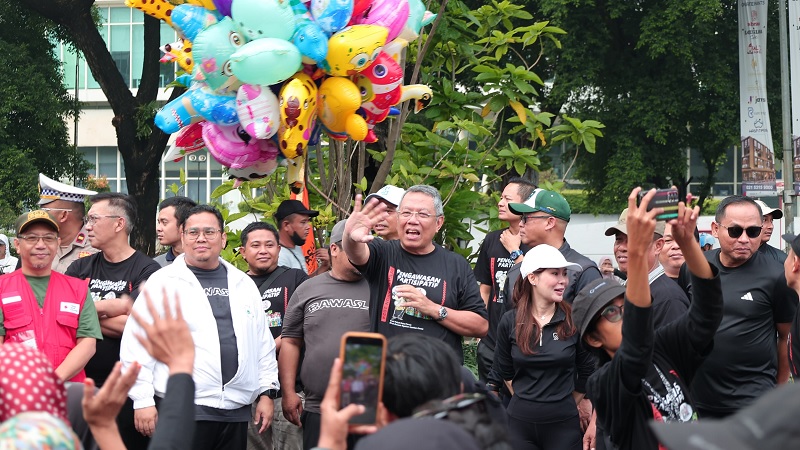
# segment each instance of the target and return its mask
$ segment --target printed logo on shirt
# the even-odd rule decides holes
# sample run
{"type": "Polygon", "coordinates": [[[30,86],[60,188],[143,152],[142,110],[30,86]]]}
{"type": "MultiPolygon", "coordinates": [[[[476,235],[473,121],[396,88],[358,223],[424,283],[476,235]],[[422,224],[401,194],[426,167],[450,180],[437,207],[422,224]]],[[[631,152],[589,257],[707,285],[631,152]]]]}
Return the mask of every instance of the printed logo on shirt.
{"type": "Polygon", "coordinates": [[[308,313],[311,314],[321,309],[334,308],[347,308],[364,310],[368,310],[368,303],[366,300],[352,299],[326,299],[315,302],[308,306],[308,313]]]}
{"type": "Polygon", "coordinates": [[[270,328],[281,327],[282,323],[282,320],[280,312],[267,311],[267,323],[270,328]]]}
{"type": "Polygon", "coordinates": [[[268,312],[270,310],[271,306],[271,301],[269,300],[262,300],[262,308],[263,308],[265,312],[268,312]]]}
{"type": "Polygon", "coordinates": [[[754,299],[751,293],[752,292],[747,292],[743,297],[742,295],[741,299],[750,301],[754,301],[754,299]]]}
{"type": "MultiPolygon", "coordinates": [[[[397,285],[392,290],[392,298],[394,302],[395,309],[392,318],[394,320],[403,320],[403,314],[427,320],[433,320],[433,318],[423,314],[417,309],[413,307],[405,307],[399,306],[404,303],[404,298],[397,295],[397,285]]],[[[417,289],[422,295],[427,297],[427,293],[425,289],[417,287],[417,289]]]]}
{"type": "Polygon", "coordinates": [[[499,294],[496,300],[497,303],[504,303],[504,296],[502,295],[502,291],[506,281],[507,277],[507,271],[498,271],[495,275],[495,280],[497,285],[497,289],[499,294]]]}
{"type": "MultiPolygon", "coordinates": [[[[89,289],[94,292],[101,291],[109,291],[122,292],[126,289],[128,282],[125,280],[120,280],[116,281],[108,280],[91,279],[89,285],[89,289]]],[[[102,298],[116,298],[116,294],[112,297],[107,296],[102,298]]],[[[98,298],[101,296],[98,294],[98,298]]]]}
{"type": "Polygon", "coordinates": [[[80,313],[80,305],[76,303],[68,302],[61,302],[60,305],[60,312],[67,312],[72,314],[76,314],[76,315],[80,313]]]}
{"type": "Polygon", "coordinates": [[[229,291],[227,288],[211,287],[207,287],[209,288],[204,288],[204,292],[207,297],[216,296],[220,296],[225,297],[229,296],[229,291]]]}
{"type": "Polygon", "coordinates": [[[557,332],[553,332],[553,339],[554,341],[558,341],[559,339],[558,334],[557,332]]]}
{"type": "Polygon", "coordinates": [[[279,296],[284,288],[282,287],[277,287],[273,288],[270,288],[264,291],[262,295],[262,300],[264,300],[274,298],[279,296]]]}
{"type": "Polygon", "coordinates": [[[418,287],[422,287],[435,288],[439,286],[441,282],[440,278],[428,275],[418,274],[397,270],[397,284],[409,284],[418,287]]]}
{"type": "Polygon", "coordinates": [[[19,302],[21,301],[21,296],[14,296],[10,297],[2,298],[2,304],[9,304],[19,302]]]}

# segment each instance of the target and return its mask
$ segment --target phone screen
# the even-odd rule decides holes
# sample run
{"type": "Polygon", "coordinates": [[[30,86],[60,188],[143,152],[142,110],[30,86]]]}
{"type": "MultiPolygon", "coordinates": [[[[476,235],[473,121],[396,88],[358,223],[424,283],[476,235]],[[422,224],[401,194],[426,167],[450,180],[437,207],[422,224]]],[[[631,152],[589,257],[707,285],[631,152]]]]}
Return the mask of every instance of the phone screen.
{"type": "Polygon", "coordinates": [[[376,420],[377,408],[380,398],[382,387],[383,366],[385,362],[385,340],[381,338],[374,338],[358,336],[346,336],[344,340],[344,355],[341,388],[341,409],[352,403],[364,405],[366,410],[363,414],[353,417],[349,423],[362,424],[374,424],[376,420]]]}
{"type": "MultiPolygon", "coordinates": [[[[656,207],[663,208],[664,212],[656,216],[656,220],[661,221],[666,221],[672,219],[677,218],[678,214],[679,192],[675,189],[669,188],[667,189],[658,189],[648,205],[647,211],[649,211],[656,207]]],[[[644,196],[648,192],[643,190],[639,193],[637,203],[638,205],[644,196]]]]}

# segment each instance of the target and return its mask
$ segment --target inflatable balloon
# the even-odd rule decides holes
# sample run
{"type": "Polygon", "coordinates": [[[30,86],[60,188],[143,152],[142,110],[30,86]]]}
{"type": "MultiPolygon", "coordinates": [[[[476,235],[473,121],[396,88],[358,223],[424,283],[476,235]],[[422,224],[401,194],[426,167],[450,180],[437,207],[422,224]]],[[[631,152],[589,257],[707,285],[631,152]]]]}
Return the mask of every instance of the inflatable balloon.
{"type": "Polygon", "coordinates": [[[220,14],[224,16],[231,16],[231,12],[232,0],[213,0],[213,3],[220,14]]]}
{"type": "Polygon", "coordinates": [[[218,21],[216,15],[202,7],[189,4],[184,4],[175,7],[171,15],[172,23],[172,27],[184,38],[193,41],[202,30],[218,21]]]}
{"type": "Polygon", "coordinates": [[[213,90],[222,93],[235,91],[238,87],[238,80],[233,75],[231,58],[234,53],[245,45],[245,39],[235,28],[231,18],[225,18],[201,31],[193,41],[193,49],[196,65],[199,70],[201,79],[213,90]]]}
{"type": "Polygon", "coordinates": [[[375,25],[354,25],[335,34],[328,40],[328,55],[325,61],[321,62],[322,69],[332,76],[346,76],[353,75],[364,69],[377,57],[386,41],[388,33],[386,28],[375,25]]]}
{"type": "Polygon", "coordinates": [[[266,139],[274,135],[278,131],[280,120],[280,109],[277,96],[267,87],[246,84],[241,86],[237,92],[236,103],[237,115],[242,126],[247,133],[258,139],[266,139]]]}
{"type": "Polygon", "coordinates": [[[351,17],[351,22],[353,17],[361,16],[372,4],[372,0],[354,0],[353,11],[351,17]]]}
{"type": "Polygon", "coordinates": [[[159,61],[163,63],[171,62],[176,62],[185,72],[190,73],[193,71],[194,63],[192,55],[192,42],[184,38],[179,41],[166,44],[160,48],[164,55],[159,61]]]}
{"type": "Polygon", "coordinates": [[[358,87],[349,79],[342,77],[328,77],[321,85],[319,89],[319,98],[318,117],[325,127],[330,137],[339,140],[345,140],[349,137],[355,140],[362,140],[367,136],[368,128],[364,118],[355,113],[361,105],[361,97],[358,87]]]}
{"type": "Polygon", "coordinates": [[[352,18],[352,24],[376,25],[386,28],[388,32],[387,43],[393,40],[399,35],[409,18],[409,5],[408,0],[373,0],[371,7],[364,13],[361,16],[352,18]]]}
{"type": "Polygon", "coordinates": [[[311,14],[316,22],[324,31],[330,34],[336,33],[346,27],[351,18],[353,7],[353,0],[311,0],[311,14]]]}
{"type": "Polygon", "coordinates": [[[425,4],[420,0],[408,0],[409,4],[409,18],[400,34],[400,37],[410,42],[415,40],[419,37],[419,33],[422,27],[427,25],[433,22],[438,15],[426,10],[425,4]]]}
{"type": "Polygon", "coordinates": [[[156,114],[155,123],[161,130],[168,134],[176,132],[185,126],[205,120],[223,125],[229,125],[237,123],[238,119],[235,107],[235,97],[231,95],[222,95],[216,94],[204,87],[197,87],[186,92],[166,105],[156,114]]]}
{"type": "Polygon", "coordinates": [[[277,157],[277,150],[274,144],[269,140],[253,138],[237,124],[226,126],[205,122],[202,126],[202,135],[209,152],[217,162],[224,166],[236,169],[240,169],[254,164],[268,155],[273,159],[277,157]]]}
{"type": "Polygon", "coordinates": [[[181,129],[178,133],[174,143],[170,146],[163,159],[165,161],[179,162],[186,155],[207,148],[202,136],[202,122],[195,123],[181,129]]]}
{"type": "Polygon", "coordinates": [[[328,37],[315,21],[314,22],[304,3],[300,0],[289,0],[295,15],[296,30],[292,37],[292,41],[298,49],[303,57],[309,59],[313,63],[324,60],[327,55],[328,45],[328,37]]]}
{"type": "Polygon", "coordinates": [[[229,168],[228,171],[229,178],[237,180],[233,187],[237,187],[241,182],[246,181],[264,178],[274,173],[278,166],[278,162],[277,159],[262,159],[249,166],[238,169],[229,168]]]}
{"type": "Polygon", "coordinates": [[[165,0],[126,0],[125,5],[139,10],[148,15],[164,21],[172,26],[172,21],[171,16],[175,7],[173,4],[165,0]]]}
{"type": "MultiPolygon", "coordinates": [[[[377,138],[373,131],[374,125],[383,121],[390,113],[391,107],[411,98],[419,99],[415,106],[415,113],[428,105],[432,97],[431,89],[423,85],[402,86],[403,70],[397,61],[383,50],[373,63],[354,77],[362,98],[362,109],[369,131],[364,140],[369,143],[376,142],[377,138]]],[[[385,47],[397,52],[397,44],[393,43],[385,47]]]]}
{"type": "Polygon", "coordinates": [[[272,85],[282,82],[290,77],[301,68],[302,58],[298,49],[290,42],[284,40],[272,38],[262,38],[248,43],[231,55],[230,59],[231,63],[230,68],[237,79],[245,83],[257,85],[272,85]]]}
{"type": "Polygon", "coordinates": [[[294,12],[288,1],[284,0],[236,0],[231,6],[231,16],[239,32],[244,35],[250,40],[265,38],[275,38],[289,41],[295,30],[295,23],[294,12]]]}
{"type": "Polygon", "coordinates": [[[306,159],[306,155],[304,154],[292,159],[287,159],[287,166],[286,179],[291,191],[296,194],[298,194],[303,191],[304,185],[305,165],[306,159]]]}
{"type": "Polygon", "coordinates": [[[307,75],[301,72],[297,74],[281,88],[279,99],[281,123],[278,136],[280,150],[287,159],[292,159],[305,154],[307,145],[316,122],[317,97],[318,89],[313,80],[307,75]]]}
{"type": "Polygon", "coordinates": [[[216,8],[212,0],[170,0],[170,2],[176,5],[186,4],[197,5],[209,10],[215,10],[216,8]]]}

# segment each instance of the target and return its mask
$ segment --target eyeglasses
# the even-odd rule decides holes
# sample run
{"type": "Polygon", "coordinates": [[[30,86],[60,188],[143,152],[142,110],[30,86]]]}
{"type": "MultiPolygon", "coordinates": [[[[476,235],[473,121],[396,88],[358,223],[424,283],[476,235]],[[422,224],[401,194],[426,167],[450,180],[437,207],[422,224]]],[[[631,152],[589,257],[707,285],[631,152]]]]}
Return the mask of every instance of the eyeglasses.
{"type": "Polygon", "coordinates": [[[57,242],[58,236],[54,234],[48,234],[46,235],[18,235],[17,238],[21,239],[29,244],[35,244],[41,239],[47,244],[51,244],[57,242]]]}
{"type": "Polygon", "coordinates": [[[64,211],[69,212],[73,211],[72,209],[60,208],[52,208],[42,207],[41,210],[48,211],[64,211]]]}
{"type": "Polygon", "coordinates": [[[729,227],[721,224],[717,224],[721,227],[726,229],[730,237],[735,239],[740,237],[745,231],[747,235],[751,239],[759,237],[762,231],[762,226],[751,226],[746,228],[736,225],[729,227]]]}
{"type": "Polygon", "coordinates": [[[612,304],[605,307],[600,314],[601,317],[603,317],[610,322],[615,323],[621,320],[623,317],[624,304],[620,306],[612,304]]]}
{"type": "Polygon", "coordinates": [[[553,216],[544,215],[542,216],[522,215],[520,223],[525,224],[528,220],[537,219],[547,219],[553,216]]]}
{"type": "Polygon", "coordinates": [[[405,210],[407,211],[402,211],[398,212],[399,217],[403,219],[407,220],[416,215],[420,220],[426,220],[432,217],[439,217],[431,213],[425,212],[421,212],[409,211],[405,210]]]}
{"type": "Polygon", "coordinates": [[[88,225],[92,225],[99,221],[100,219],[105,218],[119,218],[122,216],[118,215],[90,215],[85,217],[84,218],[84,223],[88,225]]]}
{"type": "Polygon", "coordinates": [[[189,240],[194,241],[198,239],[201,234],[208,240],[212,240],[216,238],[217,234],[223,230],[212,228],[205,228],[201,229],[195,228],[191,228],[183,232],[185,236],[186,235],[189,240]]]}

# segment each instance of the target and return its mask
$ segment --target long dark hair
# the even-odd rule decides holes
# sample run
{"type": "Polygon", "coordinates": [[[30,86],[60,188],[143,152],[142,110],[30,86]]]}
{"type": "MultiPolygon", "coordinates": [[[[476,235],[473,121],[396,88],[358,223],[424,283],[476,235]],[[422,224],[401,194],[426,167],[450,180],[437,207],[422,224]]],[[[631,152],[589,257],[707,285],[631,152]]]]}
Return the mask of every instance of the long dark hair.
{"type": "MultiPolygon", "coordinates": [[[[513,299],[516,309],[516,338],[517,344],[521,352],[526,355],[530,355],[535,354],[535,346],[533,343],[538,337],[541,332],[538,322],[533,316],[533,294],[534,296],[533,286],[528,280],[527,276],[520,276],[515,283],[513,294],[513,299]]],[[[571,315],[571,307],[566,301],[560,301],[557,307],[564,311],[566,319],[558,325],[557,330],[558,338],[563,340],[575,334],[576,330],[571,315]]],[[[535,272],[538,274],[544,270],[535,272]]]]}

